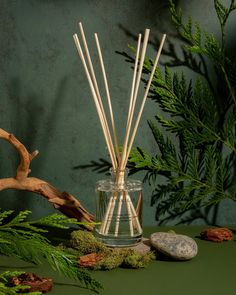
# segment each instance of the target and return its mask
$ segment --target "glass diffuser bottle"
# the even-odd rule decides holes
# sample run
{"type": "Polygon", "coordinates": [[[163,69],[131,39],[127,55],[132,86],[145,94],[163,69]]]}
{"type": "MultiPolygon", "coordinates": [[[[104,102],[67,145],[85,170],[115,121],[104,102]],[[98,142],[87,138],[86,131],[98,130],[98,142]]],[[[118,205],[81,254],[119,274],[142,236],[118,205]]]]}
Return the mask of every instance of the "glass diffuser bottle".
{"type": "Polygon", "coordinates": [[[110,179],[98,181],[96,185],[96,220],[97,224],[95,228],[95,234],[98,240],[111,247],[126,247],[138,244],[142,238],[142,201],[143,199],[142,182],[137,180],[127,180],[128,170],[120,171],[115,171],[110,168],[111,175],[110,179]]]}
{"type": "Polygon", "coordinates": [[[99,59],[102,72],[107,100],[107,109],[104,104],[98,85],[82,24],[83,23],[79,23],[81,37],[81,41],[76,33],[73,36],[76,47],[84,68],[89,84],[105,140],[112,166],[117,169],[112,171],[112,179],[99,181],[96,187],[96,220],[98,223],[95,228],[95,233],[97,238],[109,246],[118,247],[125,247],[134,245],[141,241],[142,235],[142,222],[141,218],[142,212],[142,183],[138,181],[126,179],[127,175],[127,170],[122,170],[126,167],[139,124],[157,66],[166,37],[165,33],[163,36],[153,64],[143,97],[140,103],[140,109],[136,111],[136,102],[144,64],[150,29],[146,29],[143,37],[139,34],[138,39],[130,97],[126,124],[125,129],[125,136],[123,141],[122,151],[120,152],[115,124],[109,88],[100,45],[97,33],[94,34],[99,59]],[[107,113],[108,109],[110,120],[107,120],[107,113]]]}

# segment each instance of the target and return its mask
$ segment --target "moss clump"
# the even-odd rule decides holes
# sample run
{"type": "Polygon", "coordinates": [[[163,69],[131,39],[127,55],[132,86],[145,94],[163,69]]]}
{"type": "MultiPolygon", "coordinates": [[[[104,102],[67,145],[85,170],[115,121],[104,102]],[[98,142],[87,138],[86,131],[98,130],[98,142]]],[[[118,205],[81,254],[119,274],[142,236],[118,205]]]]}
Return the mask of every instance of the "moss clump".
{"type": "Polygon", "coordinates": [[[96,264],[96,266],[92,269],[101,270],[110,270],[118,267],[129,268],[136,268],[134,269],[147,267],[150,262],[155,259],[155,257],[154,253],[150,252],[145,254],[141,254],[136,251],[132,249],[113,249],[115,250],[110,250],[110,253],[96,264]]]}
{"type": "Polygon", "coordinates": [[[93,268],[96,270],[110,270],[119,267],[123,262],[124,257],[118,253],[114,253],[116,252],[111,250],[110,253],[97,263],[95,267],[93,268]]]}
{"type": "Polygon", "coordinates": [[[79,253],[86,254],[103,252],[106,253],[109,251],[107,247],[102,243],[97,240],[91,232],[79,230],[78,231],[74,231],[71,233],[70,246],[71,247],[77,250],[78,250],[79,253]]]}
{"type": "Polygon", "coordinates": [[[66,244],[59,245],[70,253],[77,254],[77,256],[81,256],[93,253],[100,253],[105,256],[94,265],[88,267],[91,269],[96,270],[110,270],[118,267],[129,268],[143,268],[147,266],[150,262],[150,261],[155,259],[155,256],[153,252],[149,252],[145,254],[141,254],[135,250],[130,248],[116,249],[112,249],[105,246],[102,242],[98,241],[92,233],[87,231],[78,230],[72,232],[70,241],[66,244]]]}
{"type": "Polygon", "coordinates": [[[135,251],[131,254],[126,256],[123,260],[122,267],[127,268],[143,268],[147,267],[149,263],[153,260],[155,260],[155,256],[154,253],[150,252],[145,254],[139,254],[139,253],[135,251]]]}

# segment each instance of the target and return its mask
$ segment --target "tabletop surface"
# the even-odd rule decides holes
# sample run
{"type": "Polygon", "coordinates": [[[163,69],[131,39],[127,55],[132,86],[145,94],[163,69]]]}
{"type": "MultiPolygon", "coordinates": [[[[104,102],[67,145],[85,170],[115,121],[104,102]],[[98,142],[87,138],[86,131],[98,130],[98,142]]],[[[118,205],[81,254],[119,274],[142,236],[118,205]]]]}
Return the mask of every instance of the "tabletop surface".
{"type": "MultiPolygon", "coordinates": [[[[143,294],[148,295],[172,295],[176,294],[180,295],[214,295],[221,295],[236,294],[236,287],[234,284],[235,279],[236,257],[236,249],[235,236],[233,241],[220,243],[215,243],[198,239],[199,234],[204,227],[195,227],[187,226],[185,227],[166,228],[154,227],[145,229],[145,236],[149,236],[152,232],[165,231],[171,229],[180,234],[185,234],[195,239],[198,245],[198,254],[193,260],[181,262],[173,261],[153,261],[146,269],[122,269],[120,268],[109,271],[93,271],[92,274],[105,288],[99,294],[106,295],[127,295],[131,294],[139,295],[143,294]]],[[[96,294],[90,290],[83,288],[76,282],[66,278],[52,271],[47,265],[35,266],[13,258],[0,257],[0,272],[11,269],[16,269],[29,272],[34,272],[45,277],[52,277],[55,284],[53,290],[47,294],[54,295],[67,295],[79,294],[83,295],[96,294]]]]}

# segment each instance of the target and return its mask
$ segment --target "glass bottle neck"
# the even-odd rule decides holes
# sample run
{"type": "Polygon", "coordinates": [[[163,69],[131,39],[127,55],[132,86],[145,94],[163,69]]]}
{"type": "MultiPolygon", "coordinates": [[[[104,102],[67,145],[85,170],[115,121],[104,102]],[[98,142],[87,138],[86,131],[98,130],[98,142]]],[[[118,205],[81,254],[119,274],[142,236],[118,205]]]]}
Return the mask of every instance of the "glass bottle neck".
{"type": "Polygon", "coordinates": [[[123,186],[127,179],[128,174],[130,169],[126,168],[123,170],[116,169],[112,168],[110,168],[111,178],[112,176],[112,181],[115,183],[119,186],[123,186]]]}

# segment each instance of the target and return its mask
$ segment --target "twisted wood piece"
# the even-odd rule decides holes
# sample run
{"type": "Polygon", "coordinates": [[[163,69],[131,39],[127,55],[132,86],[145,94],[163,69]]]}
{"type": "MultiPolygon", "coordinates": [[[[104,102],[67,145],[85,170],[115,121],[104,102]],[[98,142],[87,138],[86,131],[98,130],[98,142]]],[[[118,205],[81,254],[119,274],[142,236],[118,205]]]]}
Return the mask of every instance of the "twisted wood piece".
{"type": "MultiPolygon", "coordinates": [[[[67,216],[71,218],[75,218],[81,222],[89,223],[94,221],[94,216],[88,212],[74,196],[66,192],[61,192],[50,184],[45,181],[38,178],[28,176],[31,171],[30,166],[31,161],[37,156],[39,152],[37,150],[31,153],[29,153],[25,146],[13,135],[0,128],[0,137],[11,144],[18,152],[20,156],[20,162],[17,168],[15,177],[7,178],[0,179],[0,191],[8,189],[12,189],[23,190],[35,193],[44,197],[58,210],[67,216]]],[[[92,225],[85,224],[84,226],[88,229],[92,229],[92,225]]]]}

